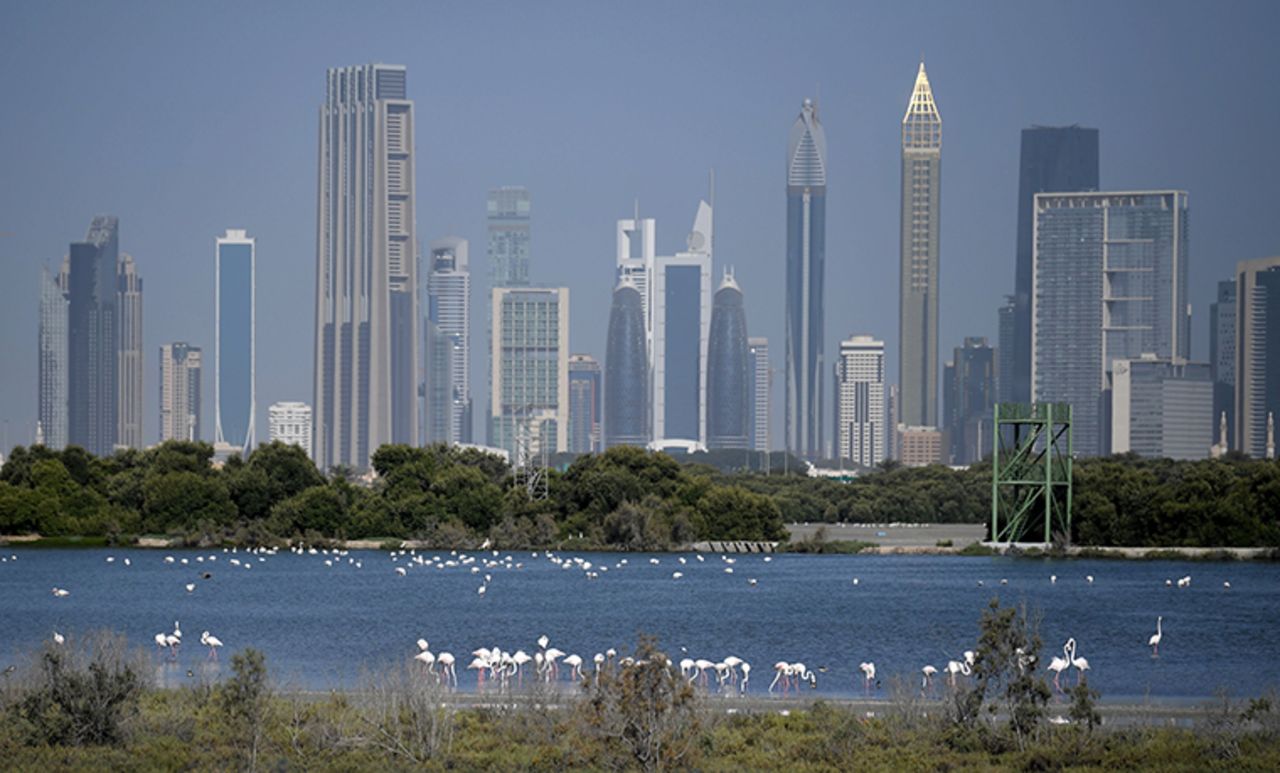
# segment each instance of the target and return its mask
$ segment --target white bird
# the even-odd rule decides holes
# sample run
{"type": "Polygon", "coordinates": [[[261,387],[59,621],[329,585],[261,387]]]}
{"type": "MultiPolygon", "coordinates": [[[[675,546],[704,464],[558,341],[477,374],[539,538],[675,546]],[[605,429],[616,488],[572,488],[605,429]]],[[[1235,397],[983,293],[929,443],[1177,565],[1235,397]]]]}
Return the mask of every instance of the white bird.
{"type": "Polygon", "coordinates": [[[56,587],[52,588],[52,595],[59,598],[68,596],[70,593],[68,590],[56,587]]]}
{"type": "Polygon", "coordinates": [[[419,638],[416,643],[420,651],[424,651],[429,649],[429,644],[427,640],[423,638],[419,638]]]}
{"type": "Polygon", "coordinates": [[[1089,584],[1093,584],[1094,582],[1094,577],[1091,575],[1086,575],[1086,580],[1089,584]]]}
{"type": "Polygon", "coordinates": [[[537,642],[540,648],[545,650],[549,642],[549,638],[545,634],[540,636],[537,642]]]}
{"type": "Polygon", "coordinates": [[[1048,666],[1048,670],[1054,673],[1054,677],[1053,681],[1055,688],[1061,691],[1061,687],[1059,681],[1060,674],[1070,666],[1070,661],[1064,656],[1054,656],[1048,666]]]}
{"type": "Polygon", "coordinates": [[[195,590],[196,586],[194,583],[187,583],[185,586],[186,591],[191,594],[195,590]]]}
{"type": "Polygon", "coordinates": [[[937,673],[936,667],[929,665],[925,665],[921,670],[923,675],[922,686],[923,690],[927,691],[931,685],[932,679],[937,673]]]}
{"type": "Polygon", "coordinates": [[[457,687],[457,677],[455,667],[455,659],[454,655],[448,652],[441,652],[437,658],[437,662],[440,667],[440,674],[443,682],[447,685],[452,681],[453,686],[457,687]]]}
{"type": "Polygon", "coordinates": [[[483,585],[478,587],[477,592],[479,596],[483,597],[487,590],[487,586],[483,585]]]}
{"type": "Polygon", "coordinates": [[[672,579],[679,579],[683,577],[683,573],[678,571],[672,573],[672,579]]]}
{"type": "Polygon", "coordinates": [[[125,566],[130,566],[131,564],[131,560],[127,557],[123,559],[123,562],[125,566]]]}
{"type": "Polygon", "coordinates": [[[1158,616],[1157,623],[1157,631],[1149,638],[1148,645],[1153,648],[1153,657],[1158,657],[1158,648],[1162,638],[1162,616],[1158,616]]]}
{"type": "Polygon", "coordinates": [[[754,586],[758,585],[757,584],[757,579],[755,578],[749,578],[748,581],[749,585],[754,586]]]}
{"type": "Polygon", "coordinates": [[[739,690],[740,694],[745,693],[747,683],[749,680],[751,667],[749,663],[744,661],[739,666],[739,667],[743,674],[741,682],[739,684],[739,690]]]}
{"type": "Polygon", "coordinates": [[[1229,589],[1232,587],[1230,582],[1228,581],[1224,581],[1223,584],[1224,589],[1229,589]]]}
{"type": "Polygon", "coordinates": [[[874,662],[863,662],[859,664],[859,669],[864,673],[864,691],[869,691],[875,679],[876,669],[874,662]]]}
{"type": "Polygon", "coordinates": [[[222,647],[223,643],[218,639],[207,631],[204,631],[201,636],[201,644],[209,647],[209,659],[218,660],[217,648],[222,647]]]}
{"type": "Polygon", "coordinates": [[[396,567],[395,572],[400,576],[407,576],[407,569],[404,567],[396,567]]]}
{"type": "Polygon", "coordinates": [[[1050,576],[1050,580],[1051,584],[1056,584],[1057,577],[1056,574],[1050,576]]]}
{"type": "Polygon", "coordinates": [[[58,645],[62,645],[65,641],[65,637],[61,634],[55,630],[52,638],[54,643],[58,645]]]}
{"type": "Polygon", "coordinates": [[[731,567],[726,567],[723,571],[727,574],[733,574],[735,570],[731,567]]]}
{"type": "Polygon", "coordinates": [[[1076,646],[1074,640],[1072,640],[1071,657],[1072,666],[1079,670],[1077,684],[1082,683],[1085,677],[1085,672],[1091,668],[1088,662],[1084,657],[1076,657],[1076,646]]]}
{"type": "Polygon", "coordinates": [[[434,664],[436,659],[434,654],[428,650],[424,649],[415,655],[413,659],[422,663],[431,671],[434,673],[434,664]]]}

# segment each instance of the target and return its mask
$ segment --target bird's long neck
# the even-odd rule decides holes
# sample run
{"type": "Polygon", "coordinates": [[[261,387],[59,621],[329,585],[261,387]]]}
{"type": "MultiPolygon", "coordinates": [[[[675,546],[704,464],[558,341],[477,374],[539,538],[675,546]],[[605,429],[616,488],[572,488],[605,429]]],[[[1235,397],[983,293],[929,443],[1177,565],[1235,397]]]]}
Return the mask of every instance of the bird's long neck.
{"type": "Polygon", "coordinates": [[[1157,627],[1157,635],[1160,635],[1162,631],[1162,618],[1158,618],[1157,627]]]}

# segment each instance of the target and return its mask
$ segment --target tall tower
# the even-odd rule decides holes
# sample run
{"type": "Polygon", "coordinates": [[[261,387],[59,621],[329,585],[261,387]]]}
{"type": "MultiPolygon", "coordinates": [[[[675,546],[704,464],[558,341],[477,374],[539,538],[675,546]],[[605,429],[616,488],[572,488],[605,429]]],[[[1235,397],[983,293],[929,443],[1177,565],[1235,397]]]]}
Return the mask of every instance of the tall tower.
{"type": "Polygon", "coordinates": [[[1210,355],[1209,362],[1213,384],[1213,411],[1212,424],[1216,438],[1219,426],[1225,417],[1226,436],[1220,439],[1223,444],[1223,452],[1237,447],[1234,422],[1235,410],[1236,317],[1237,297],[1236,279],[1217,282],[1216,301],[1209,306],[1209,339],[1210,355]]]}
{"type": "Polygon", "coordinates": [[[749,393],[751,401],[751,425],[750,446],[754,451],[770,452],[772,371],[770,366],[769,343],[767,337],[751,337],[747,339],[748,349],[748,363],[749,393]]]}
{"type": "Polygon", "coordinates": [[[68,320],[69,260],[64,260],[58,273],[53,275],[46,267],[42,269],[39,308],[38,351],[39,358],[38,385],[38,421],[47,447],[53,450],[61,450],[67,445],[68,417],[68,320]]]}
{"type": "Polygon", "coordinates": [[[838,422],[838,435],[835,441],[836,451],[840,459],[847,459],[862,467],[875,467],[885,459],[887,448],[884,357],[884,343],[869,336],[852,336],[840,343],[840,357],[836,366],[836,378],[839,390],[837,402],[838,422]]]}
{"type": "Polygon", "coordinates": [[[243,230],[228,229],[223,236],[216,239],[215,270],[215,449],[222,453],[248,454],[252,451],[255,440],[256,396],[255,392],[256,242],[243,230]]]}
{"type": "Polygon", "coordinates": [[[1016,307],[1014,295],[1006,295],[1004,303],[997,309],[998,333],[996,352],[997,364],[997,388],[998,402],[1016,402],[1014,395],[1015,378],[1014,361],[1014,354],[1016,346],[1016,307]]]}
{"type": "Polygon", "coordinates": [[[492,350],[497,354],[492,366],[491,435],[496,446],[508,450],[516,467],[530,460],[523,454],[567,452],[569,420],[568,351],[569,337],[569,288],[512,288],[493,288],[492,350]]]}
{"type": "Polygon", "coordinates": [[[1267,458],[1270,418],[1280,410],[1280,256],[1238,262],[1236,270],[1235,378],[1234,423],[1235,448],[1254,458],[1267,458]]]}
{"type": "Polygon", "coordinates": [[[1149,355],[1182,362],[1189,357],[1189,304],[1187,292],[1189,254],[1188,197],[1182,190],[1092,193],[1044,193],[1035,195],[1034,293],[1032,297],[1032,372],[1035,402],[1064,402],[1072,404],[1073,447],[1082,456],[1109,454],[1109,420],[1103,407],[1109,403],[1113,362],[1149,355]]]}
{"type": "Polygon", "coordinates": [[[805,98],[800,114],[791,128],[787,159],[786,347],[785,429],[787,450],[807,457],[819,457],[823,451],[822,418],[824,367],[823,313],[825,246],[825,218],[827,146],[816,103],[805,98]]]}
{"type": "Polygon", "coordinates": [[[168,440],[196,441],[200,439],[202,350],[181,341],[160,346],[160,391],[159,438],[161,442],[168,440]]]}
{"type": "Polygon", "coordinates": [[[315,460],[322,471],[339,464],[365,468],[372,453],[387,442],[416,444],[417,341],[414,156],[414,103],[407,98],[405,66],[371,64],[328,70],[326,100],[320,109],[314,390],[315,460]]]}
{"type": "Polygon", "coordinates": [[[71,243],[69,263],[68,364],[68,444],[79,446],[93,454],[103,457],[112,453],[118,432],[119,358],[120,341],[117,312],[118,294],[117,266],[118,260],[118,219],[113,216],[95,216],[84,241],[71,243]]]}
{"type": "Polygon", "coordinates": [[[568,451],[572,453],[594,453],[602,450],[601,422],[602,374],[599,362],[592,356],[585,354],[573,354],[569,360],[569,426],[568,451]]]}
{"type": "Polygon", "coordinates": [[[949,445],[943,452],[949,456],[952,464],[970,464],[981,461],[992,450],[993,434],[993,407],[997,399],[997,354],[984,337],[966,337],[962,346],[955,347],[952,362],[948,363],[944,402],[944,427],[949,445]]]}
{"type": "Polygon", "coordinates": [[[431,360],[444,368],[427,366],[425,377],[426,412],[427,422],[425,440],[429,442],[468,443],[472,441],[472,403],[470,389],[470,302],[471,282],[467,240],[456,237],[447,237],[431,242],[426,270],[419,273],[426,278],[426,314],[429,331],[426,341],[431,360]]]}
{"type": "Polygon", "coordinates": [[[131,255],[121,253],[117,269],[117,307],[119,338],[118,369],[119,386],[118,423],[116,446],[138,449],[143,447],[143,312],[143,282],[136,269],[136,265],[131,255]]]}
{"type": "Polygon", "coordinates": [[[646,352],[646,329],[643,299],[632,279],[623,277],[613,292],[608,329],[605,369],[605,446],[610,447],[622,445],[645,446],[649,440],[649,370],[646,352]]]}
{"type": "MultiPolygon", "coordinates": [[[[523,287],[529,285],[529,264],[531,233],[531,197],[527,188],[520,186],[504,186],[489,190],[487,198],[487,247],[489,267],[490,289],[506,287],[523,287]]],[[[491,405],[494,401],[495,384],[491,376],[499,352],[490,346],[489,353],[488,385],[491,405]]],[[[491,304],[486,312],[487,325],[486,340],[492,344],[494,309],[491,304]]],[[[487,427],[487,440],[490,445],[497,445],[492,433],[494,425],[491,415],[487,427]]],[[[488,298],[490,305],[493,297],[490,292],[488,298]]]]}
{"type": "Polygon", "coordinates": [[[656,235],[656,220],[652,218],[639,218],[638,203],[635,218],[618,220],[616,234],[616,268],[618,281],[626,280],[633,284],[641,298],[646,339],[646,351],[650,351],[652,344],[651,338],[652,326],[650,288],[655,267],[656,255],[655,243],[656,235]]]}
{"type": "Polygon", "coordinates": [[[712,449],[745,449],[749,447],[751,435],[751,396],[749,389],[747,327],[742,293],[730,269],[726,271],[713,299],[707,366],[707,448],[712,449]]]}
{"type": "Polygon", "coordinates": [[[1018,214],[1015,277],[1015,327],[1014,346],[1002,352],[1001,357],[1011,357],[1012,378],[1011,401],[1026,403],[1033,399],[1034,385],[1031,380],[1032,364],[1032,314],[1034,234],[1035,217],[1034,195],[1045,192],[1075,192],[1099,190],[1099,130],[1076,126],[1060,127],[1036,127],[1022,130],[1019,171],[1018,214]]]}
{"type": "Polygon", "coordinates": [[[901,130],[901,162],[899,379],[902,421],[909,425],[934,426],[938,425],[938,319],[940,204],[940,182],[942,121],[933,97],[924,65],[921,61],[901,130]]]}
{"type": "Polygon", "coordinates": [[[706,444],[707,357],[710,331],[713,230],[712,207],[705,201],[700,201],[693,227],[688,237],[686,251],[656,258],[650,291],[652,324],[652,424],[654,441],[681,440],[706,444]]]}

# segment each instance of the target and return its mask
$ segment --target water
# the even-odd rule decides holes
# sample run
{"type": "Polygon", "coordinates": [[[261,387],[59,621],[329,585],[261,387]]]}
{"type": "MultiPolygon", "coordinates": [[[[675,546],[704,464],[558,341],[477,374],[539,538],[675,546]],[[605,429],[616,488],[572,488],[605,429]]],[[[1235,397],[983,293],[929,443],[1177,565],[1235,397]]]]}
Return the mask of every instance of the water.
{"type": "MultiPolygon", "coordinates": [[[[418,566],[379,551],[352,551],[348,557],[288,554],[259,557],[213,551],[8,549],[0,566],[0,659],[10,663],[58,631],[72,637],[103,627],[124,633],[134,645],[150,648],[157,678],[166,685],[183,681],[189,668],[214,677],[225,673],[229,653],[248,646],[264,651],[273,676],[288,687],[314,689],[357,686],[364,671],[411,659],[419,636],[429,639],[432,651],[455,653],[462,689],[475,689],[475,674],[464,669],[476,647],[535,652],[539,635],[585,660],[610,647],[631,650],[639,632],[656,635],[669,655],[719,660],[733,653],[754,665],[749,691],[764,694],[778,659],[824,667],[815,695],[863,696],[859,661],[874,661],[883,685],[896,673],[917,683],[922,665],[942,666],[976,644],[979,614],[996,595],[1004,605],[1024,602],[1041,616],[1044,663],[1072,636],[1091,666],[1087,681],[1109,700],[1198,700],[1225,688],[1239,698],[1280,686],[1280,566],[1268,563],[1205,563],[896,556],[737,556],[730,575],[720,556],[693,556],[604,553],[556,554],[588,560],[600,578],[591,581],[580,567],[564,569],[528,552],[511,553],[511,563],[471,573],[469,566],[441,569],[418,566]],[[180,621],[185,641],[176,663],[168,663],[152,641],[156,633],[169,631],[180,621]],[[224,642],[220,665],[208,664],[198,638],[207,629],[224,642]],[[1159,659],[1146,646],[1159,614],[1165,618],[1159,659]],[[1164,581],[1191,575],[1190,588],[1165,587],[1164,581]],[[486,572],[493,577],[483,597],[476,593],[486,572]],[[54,598],[54,586],[70,589],[70,596],[54,598]]],[[[421,553],[450,560],[448,552],[421,553]]]]}

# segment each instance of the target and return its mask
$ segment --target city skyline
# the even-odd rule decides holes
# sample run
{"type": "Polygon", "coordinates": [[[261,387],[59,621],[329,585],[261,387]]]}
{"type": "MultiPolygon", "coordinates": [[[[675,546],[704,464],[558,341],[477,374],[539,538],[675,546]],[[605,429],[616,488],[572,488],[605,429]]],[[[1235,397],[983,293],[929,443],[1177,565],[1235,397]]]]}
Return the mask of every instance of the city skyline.
{"type": "MultiPolygon", "coordinates": [[[[947,253],[950,267],[943,277],[945,298],[966,298],[964,304],[942,305],[943,330],[953,330],[938,343],[945,348],[957,343],[961,336],[986,334],[994,339],[995,315],[990,314],[1002,295],[1011,292],[1012,235],[1011,189],[1016,189],[1016,132],[1029,125],[1043,123],[1092,125],[1107,133],[1105,183],[1115,189],[1169,185],[1190,190],[1197,204],[1195,243],[1212,243],[1220,247],[1194,264],[1191,291],[1195,329],[1193,359],[1207,360],[1207,342],[1202,333],[1208,302],[1212,300],[1214,281],[1231,277],[1234,261],[1275,255],[1274,238],[1258,228],[1242,229],[1254,210],[1248,196],[1227,198],[1226,180],[1237,183],[1229,174],[1209,175],[1186,141],[1193,136],[1205,136],[1205,116],[1214,111],[1200,109],[1183,124],[1176,122],[1170,102],[1156,98],[1168,93],[1182,64],[1175,62],[1169,74],[1145,74],[1144,88],[1149,87],[1151,95],[1137,98],[1160,123],[1167,142],[1140,129],[1153,124],[1116,111],[1119,91],[1133,92],[1095,78],[1108,58],[1113,62],[1124,52],[1115,37],[1105,38],[1092,44],[1103,55],[1098,63],[1072,75],[1059,75],[1052,101],[1036,94],[1020,93],[1018,110],[1009,110],[998,96],[982,105],[984,114],[1003,103],[1007,108],[976,121],[972,89],[980,87],[998,92],[1010,79],[990,78],[991,70],[969,60],[967,68],[958,66],[956,53],[936,40],[926,46],[932,78],[947,95],[949,127],[948,175],[945,186],[947,201],[959,201],[979,185],[992,187],[992,194],[974,197],[988,206],[981,220],[974,220],[974,207],[962,212],[950,205],[945,209],[943,229],[948,233],[947,253]],[[982,277],[985,295],[975,296],[946,291],[951,277],[963,288],[965,275],[982,277]],[[974,135],[980,129],[1001,136],[997,148],[974,145],[974,135]],[[1170,153],[1180,136],[1183,142],[1181,153],[1170,153]],[[989,171],[975,172],[989,161],[995,161],[989,171]],[[975,231],[985,232],[975,240],[975,231]],[[960,318],[954,325],[948,318],[960,318]]],[[[832,208],[839,199],[843,235],[838,237],[833,213],[829,243],[829,273],[843,272],[829,278],[828,287],[852,288],[852,296],[837,309],[829,299],[827,326],[833,331],[865,329],[885,339],[890,351],[895,351],[892,326],[883,322],[891,317],[877,295],[891,295],[893,267],[882,247],[897,241],[894,231],[875,223],[897,207],[893,196],[885,196],[884,166],[895,166],[894,147],[870,127],[901,110],[901,71],[916,64],[919,48],[895,53],[896,61],[862,71],[855,80],[856,90],[842,89],[838,80],[833,84],[830,67],[792,68],[793,83],[768,85],[764,90],[767,121],[751,132],[757,152],[742,154],[745,145],[731,136],[727,139],[730,156],[706,151],[706,141],[685,131],[677,143],[668,143],[670,159],[653,165],[669,177],[671,163],[688,170],[688,178],[701,178],[706,167],[714,165],[722,181],[719,245],[722,258],[734,263],[747,286],[764,288],[779,285],[778,249],[769,244],[781,244],[776,181],[770,189],[767,176],[776,180],[779,161],[777,128],[803,94],[814,92],[812,73],[822,71],[821,98],[823,118],[834,149],[841,148],[831,159],[833,180],[844,181],[832,191],[832,208]],[[836,175],[836,164],[850,171],[836,175]],[[756,210],[750,204],[757,200],[765,203],[756,210]]],[[[300,228],[292,226],[282,231],[282,220],[268,207],[254,208],[263,198],[254,191],[230,207],[241,211],[186,211],[187,206],[172,206],[162,212],[172,222],[158,223],[161,209],[152,214],[140,207],[141,193],[127,176],[107,186],[108,195],[86,195],[102,184],[92,179],[65,202],[69,212],[26,217],[27,208],[17,198],[6,199],[15,221],[0,223],[0,230],[15,233],[0,240],[0,256],[26,293],[7,297],[3,308],[14,310],[4,329],[16,331],[5,339],[4,362],[14,364],[0,380],[0,403],[9,426],[9,444],[27,440],[35,428],[34,359],[32,353],[36,322],[34,284],[40,262],[55,264],[67,241],[95,211],[120,212],[126,224],[129,248],[146,270],[149,287],[146,345],[153,352],[156,341],[179,338],[210,348],[212,325],[199,319],[212,316],[212,302],[194,303],[176,278],[185,273],[207,282],[212,272],[193,263],[197,251],[186,246],[189,240],[206,238],[219,221],[243,223],[280,252],[279,265],[272,267],[274,284],[270,291],[284,312],[273,340],[261,342],[270,348],[274,372],[262,374],[272,385],[259,406],[276,399],[305,397],[308,392],[305,375],[310,366],[295,361],[298,337],[295,316],[309,317],[306,300],[298,304],[292,290],[283,292],[282,276],[305,288],[315,279],[306,259],[308,234],[314,227],[314,212],[308,203],[298,207],[300,228]],[[53,220],[74,221],[57,229],[39,225],[53,220]],[[215,225],[192,227],[191,220],[214,219],[215,225]],[[297,381],[298,372],[305,374],[302,384],[297,381]],[[158,332],[175,327],[169,335],[158,332]]],[[[608,165],[599,164],[598,150],[584,146],[606,174],[618,178],[611,183],[575,188],[601,200],[575,210],[567,204],[567,187],[540,173],[532,162],[509,163],[516,150],[528,155],[531,146],[521,139],[505,150],[484,141],[494,138],[493,130],[482,130],[475,140],[440,142],[440,129],[434,128],[417,138],[419,149],[431,148],[435,169],[419,175],[421,183],[434,185],[433,200],[420,206],[419,219],[432,224],[421,229],[424,236],[454,232],[476,240],[483,231],[470,224],[483,221],[484,191],[491,187],[525,182],[539,197],[549,222],[539,221],[531,278],[538,283],[570,282],[576,291],[574,351],[603,352],[603,326],[590,320],[602,320],[608,303],[608,276],[612,267],[601,257],[607,256],[610,225],[620,211],[628,211],[636,194],[646,203],[645,212],[674,223],[687,218],[669,183],[657,189],[635,176],[635,164],[613,155],[608,165]],[[482,159],[470,181],[456,174],[461,168],[444,160],[444,155],[462,152],[473,163],[479,151],[493,154],[482,159]],[[591,213],[608,210],[602,218],[591,213]]],[[[280,157],[298,167],[283,175],[276,166],[279,181],[263,187],[276,193],[277,200],[308,199],[314,188],[314,152],[315,85],[318,70],[291,72],[293,65],[281,69],[298,82],[297,94],[269,89],[272,99],[281,98],[280,109],[288,108],[290,118],[268,121],[271,126],[301,124],[302,131],[290,131],[287,141],[301,146],[280,157]]],[[[324,68],[367,60],[401,61],[420,78],[432,78],[421,91],[410,90],[410,97],[426,98],[443,83],[411,54],[393,38],[386,52],[327,51],[320,60],[324,68]]],[[[782,317],[778,294],[758,293],[748,305],[749,330],[777,339],[782,317]]],[[[261,150],[253,145],[238,149],[227,126],[204,128],[200,143],[214,146],[204,157],[237,150],[258,161],[261,150]]],[[[1206,82],[1222,81],[1222,77],[1237,61],[1231,57],[1223,64],[1200,69],[1198,79],[1181,79],[1177,89],[1189,88],[1191,98],[1198,94],[1203,106],[1206,82]]],[[[716,114],[731,120],[743,97],[728,93],[712,96],[716,114]]],[[[1183,23],[1171,30],[1173,39],[1185,40],[1189,34],[1182,28],[1194,14],[1175,8],[1168,16],[1183,23]]],[[[25,165],[9,154],[3,159],[27,187],[40,185],[38,179],[20,174],[25,165]]],[[[1062,39],[1089,14],[1057,12],[1065,24],[1062,39]]],[[[30,29],[42,20],[28,9],[17,12],[18,29],[30,29]]],[[[210,83],[210,74],[197,66],[192,85],[193,94],[210,83]]],[[[183,181],[161,177],[154,188],[182,191],[183,181]]],[[[1223,160],[1216,165],[1231,168],[1233,148],[1218,148],[1214,156],[1223,160]]],[[[122,159],[147,164],[126,141],[122,148],[122,159]]],[[[149,382],[142,394],[155,395],[155,367],[143,368],[149,382]]],[[[1247,39],[1250,26],[1238,19],[1229,24],[1247,39]]],[[[1010,12],[1015,18],[1047,13],[1043,8],[1010,12]]],[[[636,136],[636,128],[623,128],[609,141],[636,136]]],[[[17,56],[31,44],[17,40],[7,56],[17,56]]],[[[898,16],[879,10],[873,14],[882,25],[898,16]]],[[[80,159],[76,145],[89,143],[68,143],[70,159],[80,159]]],[[[151,423],[143,441],[153,442],[157,428],[151,423]]],[[[652,88],[669,88],[674,81],[660,78],[652,88]]],[[[1121,12],[1122,22],[1133,23],[1135,14],[1128,10],[1121,12]]],[[[1060,45],[1057,34],[1049,36],[1048,50],[1060,45]]],[[[75,136],[65,127],[58,132],[64,141],[75,136]]],[[[156,419],[149,407],[143,413],[149,424],[156,419]]],[[[828,17],[841,17],[839,9],[822,11],[828,17]]],[[[589,113],[579,113],[578,120],[596,121],[589,113]]],[[[283,138],[273,138],[263,146],[276,147],[283,138]]],[[[269,83],[282,73],[264,72],[269,83]]],[[[202,202],[217,202],[210,194],[202,194],[202,202]]],[[[1029,56],[1029,46],[1011,46],[1029,56]]],[[[1272,150],[1263,149],[1262,163],[1266,163],[1272,150]]],[[[569,177],[580,184],[582,176],[569,172],[569,177]]],[[[201,159],[190,159],[179,165],[184,168],[201,159]]],[[[189,98],[179,93],[176,98],[185,105],[189,98]]],[[[111,132],[113,119],[107,117],[106,130],[111,132]]],[[[557,173],[565,174],[564,164],[557,165],[557,173]]],[[[683,93],[678,88],[672,93],[679,100],[683,93]]],[[[669,244],[661,244],[660,251],[671,250],[669,244]]],[[[1275,109],[1263,104],[1264,114],[1275,109]]],[[[780,390],[773,397],[781,405],[780,390]]],[[[649,120],[639,122],[652,130],[649,120]]],[[[306,30],[315,29],[303,20],[306,30]]],[[[550,154],[563,161],[563,154],[550,154]]]]}

